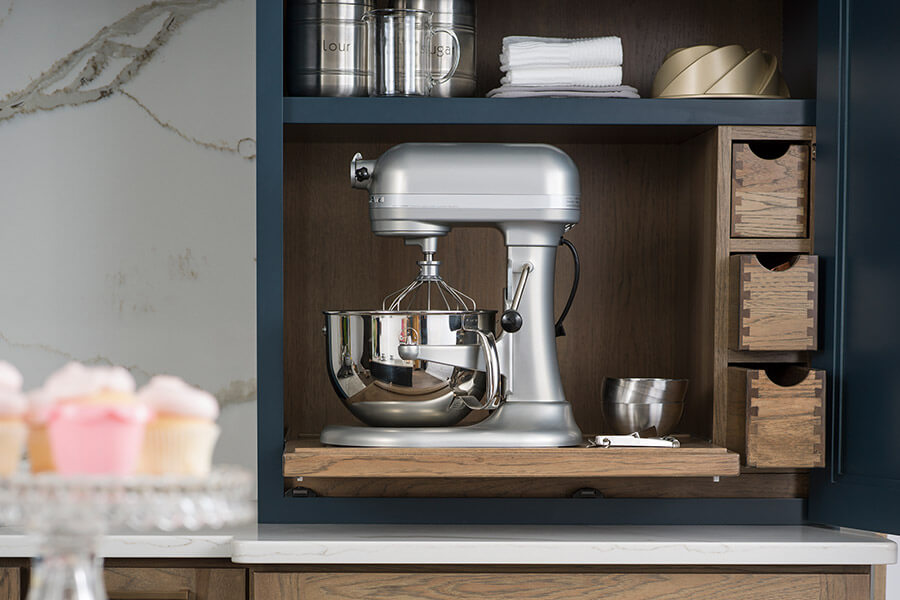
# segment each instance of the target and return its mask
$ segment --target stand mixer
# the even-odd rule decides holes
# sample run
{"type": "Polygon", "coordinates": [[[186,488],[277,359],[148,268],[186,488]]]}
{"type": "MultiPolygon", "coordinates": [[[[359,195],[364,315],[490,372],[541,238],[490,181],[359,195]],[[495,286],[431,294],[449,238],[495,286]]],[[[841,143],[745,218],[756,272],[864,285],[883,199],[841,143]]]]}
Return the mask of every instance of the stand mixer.
{"type": "MultiPolygon", "coordinates": [[[[415,282],[386,299],[383,311],[326,312],[329,371],[335,388],[357,417],[347,400],[358,392],[385,394],[398,392],[420,375],[434,381],[434,388],[419,402],[406,403],[427,408],[429,402],[465,416],[469,409],[493,411],[484,420],[469,426],[326,426],[320,440],[327,445],[389,447],[553,447],[582,445],[583,438],[564,393],[557,360],[556,335],[553,309],[556,255],[563,234],[580,219],[580,185],[577,167],[565,153],[553,146],[532,144],[410,143],[394,146],[375,160],[364,160],[358,153],[351,162],[351,185],[368,191],[372,233],[403,238],[406,244],[420,246],[424,256],[415,282]],[[494,227],[503,234],[507,253],[507,277],[500,336],[494,337],[494,311],[477,311],[471,298],[444,283],[438,274],[437,241],[456,227],[494,227]],[[404,312],[401,302],[424,289],[429,301],[425,311],[404,312]],[[440,298],[447,310],[431,310],[431,301],[440,298]],[[350,326],[353,319],[367,318],[365,327],[350,326]]],[[[443,422],[457,422],[463,417],[453,416],[443,422]]]]}

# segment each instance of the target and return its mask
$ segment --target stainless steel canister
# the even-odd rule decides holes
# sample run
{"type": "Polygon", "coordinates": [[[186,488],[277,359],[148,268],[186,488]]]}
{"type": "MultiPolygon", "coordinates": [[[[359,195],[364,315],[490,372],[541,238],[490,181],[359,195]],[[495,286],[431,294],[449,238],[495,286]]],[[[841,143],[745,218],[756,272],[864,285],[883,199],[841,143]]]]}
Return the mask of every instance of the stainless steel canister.
{"type": "Polygon", "coordinates": [[[287,0],[286,6],[285,55],[285,77],[287,94],[294,96],[367,96],[367,82],[366,29],[362,19],[363,15],[374,7],[374,0],[287,0]]]}
{"type": "MultiPolygon", "coordinates": [[[[476,88],[476,7],[475,0],[391,0],[390,7],[425,10],[433,13],[432,25],[436,28],[449,28],[457,35],[461,49],[458,69],[449,82],[437,85],[432,89],[431,97],[473,96],[476,88]]],[[[453,45],[449,36],[439,33],[434,36],[432,52],[436,57],[433,75],[437,78],[440,74],[449,72],[453,62],[453,45]]]]}

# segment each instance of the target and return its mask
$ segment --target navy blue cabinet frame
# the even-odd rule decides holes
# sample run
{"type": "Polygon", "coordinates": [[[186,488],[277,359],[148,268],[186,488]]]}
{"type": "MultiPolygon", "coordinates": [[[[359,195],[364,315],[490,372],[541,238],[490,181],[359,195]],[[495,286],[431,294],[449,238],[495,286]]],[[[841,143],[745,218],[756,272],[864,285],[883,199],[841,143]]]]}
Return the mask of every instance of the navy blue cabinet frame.
{"type": "Polygon", "coordinates": [[[900,83],[885,73],[896,73],[900,47],[895,33],[900,25],[900,5],[872,0],[820,0],[819,66],[818,71],[816,248],[823,276],[824,303],[822,349],[813,359],[816,366],[827,370],[830,401],[827,468],[815,471],[810,488],[810,518],[820,522],[893,533],[900,532],[900,390],[898,370],[900,363],[900,246],[893,230],[900,217],[895,180],[900,160],[900,114],[895,105],[900,83]]]}
{"type": "MultiPolygon", "coordinates": [[[[664,101],[642,100],[608,104],[605,111],[589,100],[565,101],[565,110],[559,110],[559,100],[537,99],[501,106],[496,99],[442,99],[438,116],[433,112],[436,105],[408,99],[391,104],[371,99],[285,98],[283,91],[283,3],[260,0],[257,6],[257,257],[259,522],[265,523],[541,523],[564,524],[800,524],[807,521],[806,501],[802,499],[530,499],[286,498],[281,465],[284,444],[283,313],[283,149],[285,125],[298,123],[333,124],[363,123],[580,124],[625,126],[810,125],[818,123],[817,250],[826,260],[824,350],[816,360],[834,376],[830,383],[839,402],[832,403],[832,434],[839,442],[829,441],[829,470],[820,472],[813,489],[811,518],[819,522],[850,524],[885,531],[900,531],[898,514],[885,526],[890,493],[868,499],[872,517],[843,518],[858,502],[866,489],[841,469],[841,421],[847,394],[842,394],[842,297],[846,292],[846,282],[839,267],[844,242],[840,227],[840,212],[845,209],[847,161],[845,148],[847,123],[847,25],[842,19],[849,13],[848,0],[821,0],[820,7],[819,107],[811,100],[726,102],[705,100],[664,101]]],[[[900,457],[899,437],[894,437],[895,456],[900,457]]],[[[884,483],[870,477],[867,483],[884,483]]]]}

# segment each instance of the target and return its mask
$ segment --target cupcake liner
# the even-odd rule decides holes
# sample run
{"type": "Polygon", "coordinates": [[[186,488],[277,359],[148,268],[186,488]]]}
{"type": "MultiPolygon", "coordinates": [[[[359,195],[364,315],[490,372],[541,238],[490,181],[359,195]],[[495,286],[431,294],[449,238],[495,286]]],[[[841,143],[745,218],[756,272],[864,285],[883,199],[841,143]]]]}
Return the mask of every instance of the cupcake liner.
{"type": "Polygon", "coordinates": [[[46,425],[32,425],[29,429],[27,444],[27,450],[31,472],[36,473],[46,472],[55,470],[51,451],[49,435],[46,425]]]}
{"type": "Polygon", "coordinates": [[[148,425],[145,435],[139,471],[146,474],[175,474],[197,476],[207,476],[210,471],[213,451],[221,429],[215,423],[192,420],[177,420],[167,419],[167,423],[152,423],[148,425]]]}
{"type": "Polygon", "coordinates": [[[144,434],[145,422],[139,419],[123,420],[116,415],[110,413],[106,419],[93,414],[88,418],[76,411],[62,411],[52,417],[48,429],[53,462],[58,472],[65,475],[74,474],[103,474],[126,475],[132,474],[136,468],[140,453],[144,434]]]}
{"type": "Polygon", "coordinates": [[[7,476],[13,474],[16,470],[22,457],[27,435],[27,428],[23,421],[9,420],[0,420],[0,475],[7,476]]]}

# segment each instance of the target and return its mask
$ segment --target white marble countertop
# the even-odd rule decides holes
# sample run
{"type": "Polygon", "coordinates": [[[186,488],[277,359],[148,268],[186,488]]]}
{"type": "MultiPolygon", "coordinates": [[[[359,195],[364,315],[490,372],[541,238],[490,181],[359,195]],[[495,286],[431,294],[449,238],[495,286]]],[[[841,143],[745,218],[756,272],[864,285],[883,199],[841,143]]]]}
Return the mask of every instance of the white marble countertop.
{"type": "Polygon", "coordinates": [[[897,561],[897,544],[872,533],[804,526],[662,526],[420,526],[351,525],[260,525],[256,538],[236,538],[233,543],[232,560],[237,563],[288,564],[478,564],[735,565],[887,564],[897,561]]]}
{"type": "MultiPolygon", "coordinates": [[[[236,529],[193,533],[141,535],[118,533],[103,538],[100,553],[107,558],[224,558],[240,564],[570,564],[625,565],[845,565],[891,564],[897,561],[897,544],[872,533],[805,526],[673,526],[657,527],[635,526],[408,526],[370,525],[255,525],[236,529]]],[[[34,556],[38,547],[37,539],[8,528],[0,528],[0,558],[26,558],[34,556]]]]}
{"type": "MultiPolygon", "coordinates": [[[[99,551],[102,556],[112,558],[231,558],[233,541],[237,538],[251,538],[257,536],[257,525],[236,528],[190,532],[147,534],[138,534],[127,531],[116,531],[101,540],[99,551]]],[[[36,536],[24,534],[21,530],[7,527],[0,527],[0,558],[32,558],[38,553],[39,541],[36,536]]]]}

